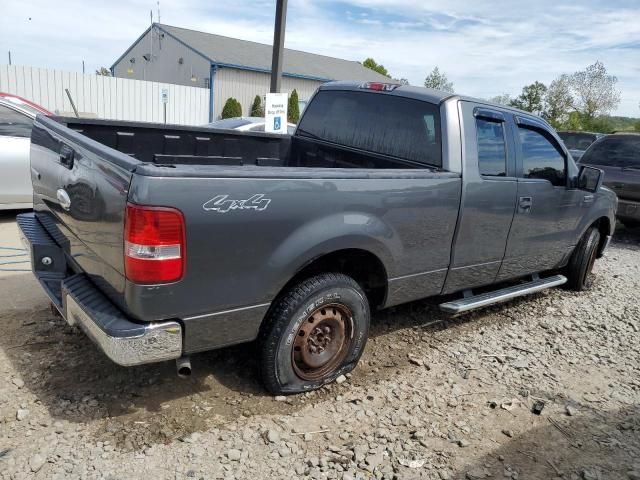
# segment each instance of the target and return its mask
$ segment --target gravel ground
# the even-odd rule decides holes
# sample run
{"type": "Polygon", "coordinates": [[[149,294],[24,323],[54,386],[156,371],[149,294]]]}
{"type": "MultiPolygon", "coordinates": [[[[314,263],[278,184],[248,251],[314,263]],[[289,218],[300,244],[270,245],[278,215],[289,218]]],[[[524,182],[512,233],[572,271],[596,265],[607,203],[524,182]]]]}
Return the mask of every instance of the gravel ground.
{"type": "Polygon", "coordinates": [[[284,398],[268,396],[257,381],[254,345],[240,346],[193,357],[194,376],[178,380],[172,363],[124,369],[111,363],[83,336],[50,312],[46,296],[29,273],[16,272],[0,277],[0,431],[0,478],[172,479],[321,478],[479,479],[484,478],[540,479],[640,479],[640,233],[620,229],[606,257],[596,263],[593,289],[582,294],[556,289],[453,319],[438,312],[436,300],[421,301],[375,314],[371,338],[361,362],[351,376],[318,392],[284,398]]]}

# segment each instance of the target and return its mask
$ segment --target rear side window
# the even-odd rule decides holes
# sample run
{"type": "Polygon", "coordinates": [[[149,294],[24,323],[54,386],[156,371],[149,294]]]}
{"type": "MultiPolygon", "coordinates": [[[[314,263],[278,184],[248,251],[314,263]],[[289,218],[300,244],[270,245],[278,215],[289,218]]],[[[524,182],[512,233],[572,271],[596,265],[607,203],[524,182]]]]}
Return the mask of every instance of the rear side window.
{"type": "Polygon", "coordinates": [[[442,163],[439,108],[435,105],[425,102],[382,93],[374,93],[347,91],[320,91],[308,105],[297,131],[300,136],[327,141],[341,146],[354,148],[368,152],[385,155],[412,162],[440,167],[442,163]]]}
{"type": "Polygon", "coordinates": [[[523,127],[519,127],[519,136],[522,150],[523,160],[523,178],[542,179],[550,181],[555,186],[566,186],[565,162],[565,158],[549,139],[548,139],[540,132],[536,130],[523,127]]]}
{"type": "Polygon", "coordinates": [[[27,116],[7,107],[0,105],[0,136],[26,137],[30,137],[33,121],[27,116]]]}
{"type": "Polygon", "coordinates": [[[629,135],[624,137],[612,137],[606,138],[595,144],[584,154],[579,163],[594,165],[620,167],[640,167],[640,136],[633,135],[629,135]]]}
{"type": "Polygon", "coordinates": [[[500,121],[492,121],[482,118],[477,118],[476,120],[478,155],[478,162],[480,174],[484,176],[506,176],[506,150],[504,130],[504,123],[500,121]]]}

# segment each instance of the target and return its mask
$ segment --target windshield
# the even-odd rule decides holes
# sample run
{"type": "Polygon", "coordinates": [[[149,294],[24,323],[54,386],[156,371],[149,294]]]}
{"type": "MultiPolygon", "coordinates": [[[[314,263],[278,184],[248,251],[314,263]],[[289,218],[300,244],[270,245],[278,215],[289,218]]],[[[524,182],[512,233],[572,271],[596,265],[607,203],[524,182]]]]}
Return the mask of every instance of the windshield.
{"type": "Polygon", "coordinates": [[[640,168],[640,135],[633,135],[629,134],[604,138],[587,150],[580,160],[580,163],[595,165],[629,168],[640,168]]]}
{"type": "Polygon", "coordinates": [[[596,135],[588,133],[560,132],[558,133],[568,150],[580,150],[585,151],[596,139],[596,135]]]}

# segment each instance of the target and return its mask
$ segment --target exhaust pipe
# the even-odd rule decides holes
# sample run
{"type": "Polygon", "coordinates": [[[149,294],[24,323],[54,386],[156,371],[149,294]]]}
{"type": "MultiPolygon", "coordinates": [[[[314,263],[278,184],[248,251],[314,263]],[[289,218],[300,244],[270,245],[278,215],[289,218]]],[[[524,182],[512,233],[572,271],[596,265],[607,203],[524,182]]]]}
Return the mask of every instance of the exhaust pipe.
{"type": "Polygon", "coordinates": [[[181,378],[186,378],[190,376],[192,371],[191,364],[189,356],[182,356],[176,360],[177,375],[181,378]]]}

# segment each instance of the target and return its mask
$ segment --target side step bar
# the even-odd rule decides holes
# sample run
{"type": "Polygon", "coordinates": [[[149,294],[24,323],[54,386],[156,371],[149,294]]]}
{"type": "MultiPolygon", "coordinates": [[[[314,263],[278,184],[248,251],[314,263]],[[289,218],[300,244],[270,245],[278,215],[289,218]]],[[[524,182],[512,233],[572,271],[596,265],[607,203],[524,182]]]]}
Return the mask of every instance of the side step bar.
{"type": "Polygon", "coordinates": [[[562,275],[556,275],[541,279],[535,274],[533,280],[523,284],[505,288],[490,292],[477,295],[465,296],[464,298],[444,303],[439,306],[442,311],[449,313],[456,314],[502,302],[521,296],[541,291],[553,287],[561,285],[567,282],[567,278],[562,275]]]}

